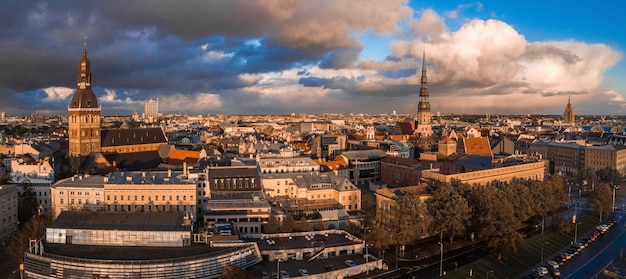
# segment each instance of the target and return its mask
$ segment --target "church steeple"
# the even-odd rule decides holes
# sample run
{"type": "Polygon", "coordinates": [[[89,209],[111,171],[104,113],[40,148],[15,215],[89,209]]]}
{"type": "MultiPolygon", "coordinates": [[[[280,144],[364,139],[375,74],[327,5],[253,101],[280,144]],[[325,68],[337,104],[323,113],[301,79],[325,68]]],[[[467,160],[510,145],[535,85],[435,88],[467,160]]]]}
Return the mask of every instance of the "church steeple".
{"type": "Polygon", "coordinates": [[[571,103],[571,97],[568,97],[568,102],[564,112],[563,118],[563,122],[567,123],[571,123],[571,124],[575,123],[575,114],[574,109],[571,103]]]}
{"type": "Polygon", "coordinates": [[[418,108],[417,112],[418,124],[416,132],[422,135],[428,136],[432,135],[432,129],[430,123],[431,114],[430,110],[429,95],[428,85],[426,64],[425,59],[425,50],[423,51],[422,66],[421,85],[420,89],[419,98],[418,108]]]}
{"type": "Polygon", "coordinates": [[[85,159],[93,153],[101,151],[100,125],[100,117],[101,109],[98,105],[97,97],[91,87],[91,79],[90,62],[87,57],[86,42],[85,36],[83,54],[79,64],[77,87],[70,104],[68,108],[68,133],[69,149],[70,165],[76,170],[80,169],[85,159]]]}
{"type": "Polygon", "coordinates": [[[84,48],[82,58],[80,61],[79,66],[77,85],[79,89],[87,89],[85,88],[91,87],[91,81],[90,62],[88,58],[87,59],[86,40],[86,35],[84,38],[84,48]]]}

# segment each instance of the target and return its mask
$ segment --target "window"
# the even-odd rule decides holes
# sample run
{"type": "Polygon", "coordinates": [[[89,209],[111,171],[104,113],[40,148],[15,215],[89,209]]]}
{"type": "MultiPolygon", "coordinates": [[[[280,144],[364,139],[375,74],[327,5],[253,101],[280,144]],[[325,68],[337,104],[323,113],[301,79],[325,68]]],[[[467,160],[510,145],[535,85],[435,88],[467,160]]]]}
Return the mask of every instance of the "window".
{"type": "Polygon", "coordinates": [[[134,198],[135,202],[136,200],[137,202],[138,196],[135,195],[134,198]]]}
{"type": "Polygon", "coordinates": [[[185,202],[186,200],[186,196],[184,194],[183,199],[185,202]]]}
{"type": "Polygon", "coordinates": [[[179,200],[179,196],[177,194],[176,199],[178,202],[179,200]]]}
{"type": "Polygon", "coordinates": [[[60,200],[60,204],[64,204],[64,200],[62,197],[60,200]]]}
{"type": "Polygon", "coordinates": [[[107,195],[107,200],[110,200],[110,195],[107,195]]]}
{"type": "Polygon", "coordinates": [[[144,196],[142,194],[141,199],[141,201],[144,201],[144,196]]]}
{"type": "Polygon", "coordinates": [[[120,197],[122,201],[124,200],[123,195],[120,196],[120,197]]]}
{"type": "Polygon", "coordinates": [[[165,195],[162,196],[162,197],[163,202],[164,201],[166,200],[165,195]]]}

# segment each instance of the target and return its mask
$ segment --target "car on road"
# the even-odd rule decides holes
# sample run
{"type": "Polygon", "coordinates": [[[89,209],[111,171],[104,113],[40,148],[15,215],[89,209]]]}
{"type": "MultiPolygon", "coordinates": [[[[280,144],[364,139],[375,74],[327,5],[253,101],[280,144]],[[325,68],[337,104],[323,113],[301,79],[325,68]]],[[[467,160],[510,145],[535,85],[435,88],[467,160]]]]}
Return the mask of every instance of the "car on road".
{"type": "Polygon", "coordinates": [[[271,272],[271,278],[274,279],[279,279],[279,276],[277,272],[271,272]]]}
{"type": "Polygon", "coordinates": [[[545,267],[539,267],[533,272],[537,275],[541,277],[542,277],[548,274],[548,269],[545,267]]]}
{"type": "Polygon", "coordinates": [[[283,270],[281,270],[280,273],[280,278],[290,278],[290,276],[287,271],[283,270]]]}
{"type": "Polygon", "coordinates": [[[298,271],[301,276],[308,276],[309,274],[308,270],[304,269],[299,269],[298,271]]]}
{"type": "Polygon", "coordinates": [[[561,257],[567,260],[570,260],[572,258],[572,254],[565,252],[564,252],[560,254],[561,257]]]}
{"type": "Polygon", "coordinates": [[[331,264],[327,264],[326,266],[325,264],[325,270],[328,271],[332,271],[336,270],[335,266],[331,264]]]}
{"type": "Polygon", "coordinates": [[[261,276],[262,279],[269,279],[269,275],[267,271],[262,271],[261,276]]]}
{"type": "Polygon", "coordinates": [[[559,268],[560,266],[560,264],[558,262],[551,260],[547,262],[547,265],[550,267],[555,268],[559,268]]]}
{"type": "Polygon", "coordinates": [[[560,277],[561,273],[560,274],[560,269],[558,268],[550,268],[550,272],[551,272],[553,276],[558,277],[560,277]]]}
{"type": "Polygon", "coordinates": [[[351,267],[357,266],[356,265],[356,263],[354,261],[350,260],[346,260],[345,263],[347,265],[351,267]]]}

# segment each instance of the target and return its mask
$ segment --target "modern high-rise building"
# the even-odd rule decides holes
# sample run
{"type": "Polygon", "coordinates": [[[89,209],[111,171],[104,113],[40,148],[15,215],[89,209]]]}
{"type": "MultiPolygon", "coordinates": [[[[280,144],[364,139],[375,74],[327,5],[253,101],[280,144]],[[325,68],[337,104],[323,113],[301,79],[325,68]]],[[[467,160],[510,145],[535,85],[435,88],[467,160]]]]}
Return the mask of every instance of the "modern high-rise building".
{"type": "Polygon", "coordinates": [[[425,137],[430,137],[433,133],[430,121],[431,117],[428,86],[426,65],[425,60],[425,50],[423,54],[422,67],[421,86],[419,96],[419,100],[417,114],[417,118],[418,124],[414,133],[418,134],[425,137]]]}
{"type": "Polygon", "coordinates": [[[575,114],[574,109],[571,103],[571,99],[569,97],[568,99],[568,103],[565,109],[563,118],[563,122],[566,123],[571,123],[571,124],[575,123],[575,114]]]}
{"type": "Polygon", "coordinates": [[[79,63],[79,69],[77,83],[77,89],[72,98],[68,111],[68,128],[70,164],[72,168],[78,169],[90,153],[95,152],[100,152],[101,147],[100,130],[100,121],[101,109],[98,105],[97,97],[91,88],[91,79],[90,62],[87,57],[86,44],[83,52],[83,56],[79,63]]]}
{"type": "Polygon", "coordinates": [[[144,117],[145,119],[150,121],[154,121],[158,118],[159,112],[159,102],[158,98],[155,100],[151,99],[148,101],[144,103],[144,117]]]}

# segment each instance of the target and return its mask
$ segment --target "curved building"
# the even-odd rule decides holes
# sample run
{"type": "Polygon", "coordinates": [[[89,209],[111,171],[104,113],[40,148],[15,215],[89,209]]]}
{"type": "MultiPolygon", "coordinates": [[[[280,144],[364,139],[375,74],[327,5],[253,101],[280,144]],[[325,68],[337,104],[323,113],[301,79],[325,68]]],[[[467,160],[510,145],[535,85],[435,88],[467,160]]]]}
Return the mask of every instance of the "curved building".
{"type": "Polygon", "coordinates": [[[261,254],[256,242],[237,242],[205,244],[192,242],[191,224],[183,213],[174,212],[164,213],[142,212],[98,212],[64,211],[46,231],[45,240],[33,242],[25,255],[24,272],[25,278],[105,278],[109,279],[120,278],[219,278],[223,268],[230,265],[247,268],[261,261],[261,254]]]}

